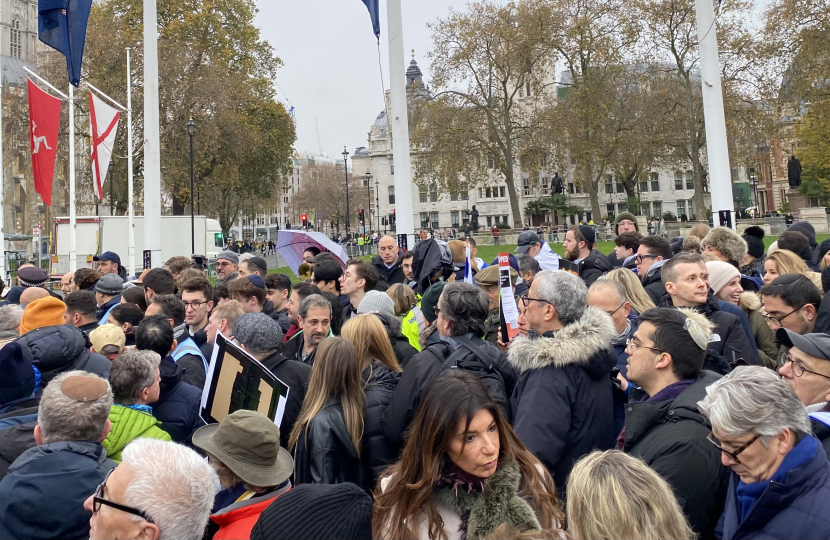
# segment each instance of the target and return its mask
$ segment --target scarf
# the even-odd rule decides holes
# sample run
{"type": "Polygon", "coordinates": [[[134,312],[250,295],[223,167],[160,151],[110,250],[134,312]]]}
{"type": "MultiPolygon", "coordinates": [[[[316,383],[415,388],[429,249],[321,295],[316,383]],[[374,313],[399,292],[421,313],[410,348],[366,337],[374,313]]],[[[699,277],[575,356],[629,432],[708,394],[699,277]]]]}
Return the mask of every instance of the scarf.
{"type": "Polygon", "coordinates": [[[135,404],[133,405],[121,405],[126,408],[135,410],[146,413],[152,415],[153,413],[152,407],[148,405],[135,404]]]}

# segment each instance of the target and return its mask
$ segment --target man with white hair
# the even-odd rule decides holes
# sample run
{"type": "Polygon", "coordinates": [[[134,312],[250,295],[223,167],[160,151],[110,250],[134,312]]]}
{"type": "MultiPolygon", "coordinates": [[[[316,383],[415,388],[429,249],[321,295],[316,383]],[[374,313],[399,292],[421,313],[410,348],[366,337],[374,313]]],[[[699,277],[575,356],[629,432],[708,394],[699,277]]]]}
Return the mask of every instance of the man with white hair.
{"type": "Polygon", "coordinates": [[[759,366],[742,366],[708,387],[706,397],[698,403],[698,408],[711,422],[712,432],[708,439],[721,453],[721,462],[732,469],[723,514],[715,530],[715,537],[728,539],[743,538],[772,538],[805,539],[830,538],[830,466],[825,452],[812,433],[806,410],[794,391],[773,371],[759,366]]]}
{"type": "Polygon", "coordinates": [[[612,341],[618,334],[611,317],[596,307],[587,307],[587,288],[579,277],[563,271],[541,271],[533,280],[528,295],[520,298],[523,308],[518,320],[520,328],[526,332],[534,331],[536,339],[517,337],[510,346],[508,360],[520,374],[510,404],[514,414],[514,429],[527,448],[536,455],[553,475],[556,485],[562,492],[574,463],[584,455],[596,449],[610,449],[614,444],[611,373],[617,362],[617,357],[612,347],[612,341]]]}
{"type": "Polygon", "coordinates": [[[89,535],[89,513],[83,507],[83,502],[115,465],[107,456],[101,443],[110,431],[109,413],[113,398],[109,385],[105,379],[84,371],[71,371],[56,376],[46,387],[41,398],[34,433],[35,446],[25,451],[14,461],[0,484],[0,538],[46,539],[51,538],[83,538],[89,535]]]}
{"type": "Polygon", "coordinates": [[[198,540],[203,537],[215,496],[220,487],[218,477],[208,462],[194,451],[177,443],[148,439],[136,439],[124,449],[122,463],[109,474],[94,493],[87,498],[82,507],[93,513],[90,522],[90,540],[119,538],[157,540],[161,539],[198,540]]]}

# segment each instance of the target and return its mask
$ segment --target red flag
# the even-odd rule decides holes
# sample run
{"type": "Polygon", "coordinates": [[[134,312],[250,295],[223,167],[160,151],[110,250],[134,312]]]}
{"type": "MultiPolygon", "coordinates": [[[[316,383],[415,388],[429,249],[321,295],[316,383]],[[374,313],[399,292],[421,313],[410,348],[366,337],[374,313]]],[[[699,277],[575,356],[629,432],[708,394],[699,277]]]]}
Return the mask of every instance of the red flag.
{"type": "Polygon", "coordinates": [[[51,205],[53,179],[61,109],[61,100],[46,93],[30,80],[28,80],[30,124],[30,139],[32,155],[32,166],[35,190],[39,194],[46,205],[51,205]]]}

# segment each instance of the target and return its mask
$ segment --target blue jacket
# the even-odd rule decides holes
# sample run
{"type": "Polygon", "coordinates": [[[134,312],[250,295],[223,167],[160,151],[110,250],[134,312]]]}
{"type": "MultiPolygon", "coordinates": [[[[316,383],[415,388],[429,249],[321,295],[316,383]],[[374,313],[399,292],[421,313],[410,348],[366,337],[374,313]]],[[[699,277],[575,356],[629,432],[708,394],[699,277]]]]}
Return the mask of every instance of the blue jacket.
{"type": "Polygon", "coordinates": [[[97,312],[98,324],[101,325],[106,324],[108,319],[109,313],[116,307],[120,304],[121,300],[121,294],[115,296],[108,301],[103,305],[99,307],[97,312]]]}
{"type": "Polygon", "coordinates": [[[740,506],[737,501],[736,490],[739,478],[735,473],[731,473],[724,512],[715,531],[715,537],[732,540],[758,538],[793,539],[809,539],[830,538],[830,465],[825,452],[820,444],[815,444],[815,455],[811,461],[786,473],[783,482],[771,482],[757,500],[744,521],[740,521],[740,506]]]}
{"type": "Polygon", "coordinates": [[[48,539],[57,538],[88,538],[91,513],[83,508],[84,501],[95,491],[107,472],[116,465],[106,457],[106,453],[100,443],[91,441],[72,441],[40,445],[26,451],[10,466],[8,475],[0,482],[0,538],[48,539]]]}
{"type": "Polygon", "coordinates": [[[200,404],[202,391],[194,386],[182,380],[184,372],[181,366],[175,363],[169,356],[161,360],[159,367],[160,371],[160,396],[158,401],[151,404],[153,411],[153,416],[161,422],[160,428],[169,434],[174,442],[189,444],[192,433],[204,424],[200,416],[200,404]]]}

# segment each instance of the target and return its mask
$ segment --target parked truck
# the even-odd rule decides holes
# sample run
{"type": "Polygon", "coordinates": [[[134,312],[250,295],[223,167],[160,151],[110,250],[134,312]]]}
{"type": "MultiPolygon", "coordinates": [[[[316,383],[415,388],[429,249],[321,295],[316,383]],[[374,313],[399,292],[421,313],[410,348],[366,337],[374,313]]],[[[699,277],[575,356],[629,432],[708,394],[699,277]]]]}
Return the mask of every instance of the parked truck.
{"type": "MultiPolygon", "coordinates": [[[[128,244],[129,218],[125,216],[102,216],[98,217],[84,216],[77,218],[76,249],[77,268],[94,267],[93,257],[109,250],[119,254],[123,264],[128,266],[128,244]]],[[[161,216],[161,262],[178,255],[189,256],[193,254],[191,247],[191,216],[161,216]]],[[[195,254],[205,255],[209,259],[215,259],[226,243],[218,221],[201,216],[195,216],[195,254]]],[[[69,271],[69,217],[57,217],[54,222],[55,230],[53,252],[57,260],[53,256],[52,271],[53,275],[69,271]]],[[[145,248],[143,216],[134,216],[134,232],[135,246],[134,250],[135,266],[134,272],[139,273],[142,267],[142,255],[145,248]]]]}

